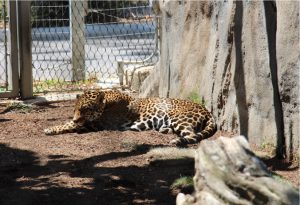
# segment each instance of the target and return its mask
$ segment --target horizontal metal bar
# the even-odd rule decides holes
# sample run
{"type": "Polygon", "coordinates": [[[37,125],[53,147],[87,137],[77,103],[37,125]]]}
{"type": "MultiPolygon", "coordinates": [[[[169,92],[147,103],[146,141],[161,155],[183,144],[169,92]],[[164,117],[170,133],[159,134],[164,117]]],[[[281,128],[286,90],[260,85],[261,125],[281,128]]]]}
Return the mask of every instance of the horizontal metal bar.
{"type": "Polygon", "coordinates": [[[133,36],[142,35],[146,35],[155,34],[155,32],[149,32],[145,33],[138,33],[130,34],[116,35],[102,36],[98,35],[100,36],[91,37],[87,37],[88,39],[92,39],[107,38],[120,37],[133,36]]]}

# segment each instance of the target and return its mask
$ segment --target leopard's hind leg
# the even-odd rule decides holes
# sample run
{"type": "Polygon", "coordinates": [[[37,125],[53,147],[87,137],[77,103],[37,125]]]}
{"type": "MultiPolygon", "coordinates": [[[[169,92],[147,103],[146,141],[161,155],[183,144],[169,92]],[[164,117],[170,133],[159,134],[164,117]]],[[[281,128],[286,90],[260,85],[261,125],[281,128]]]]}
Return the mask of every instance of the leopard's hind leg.
{"type": "Polygon", "coordinates": [[[193,144],[197,143],[201,140],[201,136],[196,133],[194,125],[190,122],[186,122],[188,121],[187,118],[183,118],[179,116],[172,116],[170,126],[174,132],[175,133],[179,136],[175,139],[170,141],[170,144],[178,146],[183,146],[187,144],[193,144]]]}
{"type": "Polygon", "coordinates": [[[173,126],[174,131],[179,137],[179,138],[174,139],[170,141],[170,145],[171,144],[178,146],[182,146],[188,144],[193,144],[197,143],[202,139],[193,131],[195,130],[191,127],[193,126],[186,126],[188,125],[183,126],[182,124],[175,124],[175,126],[173,126]]]}
{"type": "Polygon", "coordinates": [[[216,129],[216,125],[213,117],[211,117],[207,120],[203,118],[198,119],[198,123],[197,121],[198,126],[194,126],[194,125],[184,121],[178,120],[174,120],[171,124],[173,128],[175,133],[180,137],[178,138],[173,140],[169,143],[179,146],[187,144],[194,144],[199,142],[202,140],[207,138],[211,136],[215,133],[216,129]],[[199,128],[201,128],[200,129],[199,133],[195,131],[199,128]]]}

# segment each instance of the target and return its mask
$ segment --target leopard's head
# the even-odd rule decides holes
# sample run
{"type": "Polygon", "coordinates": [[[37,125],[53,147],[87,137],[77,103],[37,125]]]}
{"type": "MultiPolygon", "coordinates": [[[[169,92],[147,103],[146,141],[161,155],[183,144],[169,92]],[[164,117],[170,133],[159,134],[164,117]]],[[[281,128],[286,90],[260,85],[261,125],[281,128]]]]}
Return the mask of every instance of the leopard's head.
{"type": "Polygon", "coordinates": [[[87,90],[89,91],[85,91],[82,95],[78,95],[77,97],[77,101],[75,105],[74,115],[73,120],[76,123],[83,124],[86,122],[90,122],[96,120],[100,118],[104,110],[106,101],[105,100],[104,96],[105,96],[104,92],[102,92],[99,90],[87,90]]]}

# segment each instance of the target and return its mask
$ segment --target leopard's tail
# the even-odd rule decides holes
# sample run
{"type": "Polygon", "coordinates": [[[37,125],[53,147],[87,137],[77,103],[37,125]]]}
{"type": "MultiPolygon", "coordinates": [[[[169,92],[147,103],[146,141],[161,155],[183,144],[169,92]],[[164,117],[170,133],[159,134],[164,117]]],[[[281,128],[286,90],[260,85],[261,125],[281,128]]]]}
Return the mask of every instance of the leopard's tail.
{"type": "Polygon", "coordinates": [[[209,118],[207,121],[206,121],[204,125],[202,130],[201,131],[197,133],[198,137],[202,140],[210,137],[217,131],[217,128],[215,120],[213,116],[211,114],[209,118]]]}

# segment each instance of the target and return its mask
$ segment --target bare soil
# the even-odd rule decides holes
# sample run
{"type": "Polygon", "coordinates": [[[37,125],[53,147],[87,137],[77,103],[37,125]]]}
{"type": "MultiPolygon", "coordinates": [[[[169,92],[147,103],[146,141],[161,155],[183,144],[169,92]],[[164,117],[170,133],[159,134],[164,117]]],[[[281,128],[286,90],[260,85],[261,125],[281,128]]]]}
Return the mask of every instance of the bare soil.
{"type": "MultiPolygon", "coordinates": [[[[14,111],[0,114],[0,205],[12,204],[16,205],[37,204],[73,204],[99,204],[103,205],[126,204],[175,204],[175,199],[177,192],[186,190],[174,190],[170,188],[175,179],[185,176],[194,176],[194,163],[181,163],[179,158],[176,162],[151,163],[147,152],[152,148],[169,146],[169,141],[177,136],[171,134],[167,135],[161,134],[154,131],[138,132],[104,131],[79,134],[75,133],[53,136],[45,136],[42,131],[47,127],[64,123],[72,118],[74,102],[70,101],[34,107],[31,111],[14,111]]],[[[287,164],[279,160],[271,158],[266,160],[268,166],[276,173],[280,174],[282,178],[289,181],[299,187],[299,170],[298,163],[287,164]]],[[[210,139],[215,139],[221,135],[229,137],[233,134],[218,132],[210,139]]],[[[0,105],[0,113],[6,108],[0,105]]]]}

